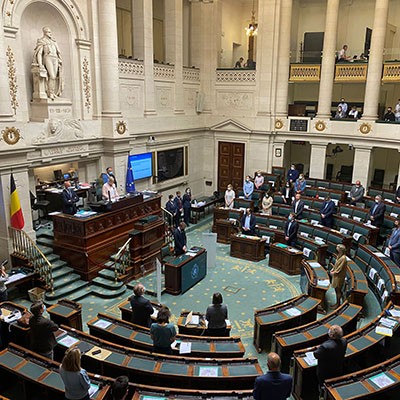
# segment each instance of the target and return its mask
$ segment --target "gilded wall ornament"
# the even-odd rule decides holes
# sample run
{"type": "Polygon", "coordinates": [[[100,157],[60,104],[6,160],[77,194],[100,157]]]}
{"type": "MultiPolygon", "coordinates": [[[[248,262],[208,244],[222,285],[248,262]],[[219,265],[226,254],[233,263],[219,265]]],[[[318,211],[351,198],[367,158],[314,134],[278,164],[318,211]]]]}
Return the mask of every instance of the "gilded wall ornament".
{"type": "Polygon", "coordinates": [[[3,130],[2,131],[2,137],[5,142],[10,145],[14,145],[21,139],[20,130],[14,127],[7,127],[3,130]]]}
{"type": "Polygon", "coordinates": [[[281,119],[277,119],[275,122],[275,128],[278,129],[282,129],[284,124],[283,123],[281,119]]]}
{"type": "Polygon", "coordinates": [[[315,125],[316,130],[320,132],[324,131],[326,128],[326,123],[324,121],[320,120],[318,120],[315,125]]]}
{"type": "Polygon", "coordinates": [[[14,111],[14,114],[16,114],[16,111],[19,106],[19,104],[17,100],[17,91],[18,87],[17,83],[17,79],[15,63],[15,58],[12,50],[10,46],[8,46],[7,49],[6,53],[7,59],[8,75],[9,83],[9,90],[10,96],[11,106],[14,111]]]}
{"type": "Polygon", "coordinates": [[[118,121],[118,123],[116,125],[116,129],[117,133],[121,135],[125,133],[127,129],[126,122],[124,121],[118,121]]]}
{"type": "Polygon", "coordinates": [[[366,134],[370,133],[371,129],[371,124],[367,123],[362,123],[359,128],[359,129],[362,134],[366,134]]]}
{"type": "Polygon", "coordinates": [[[85,58],[84,56],[82,68],[83,76],[83,88],[85,100],[85,104],[84,105],[87,110],[87,112],[90,112],[91,102],[91,88],[90,75],[89,62],[86,56],[85,58]]]}

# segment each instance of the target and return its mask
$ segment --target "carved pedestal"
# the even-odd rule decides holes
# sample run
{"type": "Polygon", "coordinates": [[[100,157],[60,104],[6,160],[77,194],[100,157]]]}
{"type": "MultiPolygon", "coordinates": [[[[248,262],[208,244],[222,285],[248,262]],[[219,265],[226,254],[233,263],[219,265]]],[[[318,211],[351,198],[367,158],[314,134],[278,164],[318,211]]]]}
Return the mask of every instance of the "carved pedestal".
{"type": "Polygon", "coordinates": [[[46,98],[45,99],[41,98],[42,99],[33,99],[30,104],[31,111],[30,116],[31,121],[39,122],[43,122],[48,119],[72,119],[72,104],[71,100],[62,98],[57,98],[53,100],[46,98]]]}

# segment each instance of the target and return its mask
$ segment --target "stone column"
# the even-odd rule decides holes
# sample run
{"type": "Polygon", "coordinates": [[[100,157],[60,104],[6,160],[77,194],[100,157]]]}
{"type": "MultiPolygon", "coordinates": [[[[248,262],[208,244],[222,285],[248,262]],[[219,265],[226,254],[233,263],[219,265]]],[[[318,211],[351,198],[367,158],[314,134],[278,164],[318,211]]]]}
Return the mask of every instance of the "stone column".
{"type": "Polygon", "coordinates": [[[9,93],[10,91],[8,75],[7,64],[6,47],[4,41],[4,31],[0,36],[0,93],[3,93],[0,97],[0,122],[4,122],[11,121],[15,120],[14,114],[11,108],[11,101],[9,93]]]}
{"type": "Polygon", "coordinates": [[[293,0],[282,0],[281,7],[280,35],[279,42],[278,66],[277,77],[276,106],[276,117],[286,117],[288,113],[288,79],[290,64],[290,44],[291,30],[292,6],[293,0]]]}
{"type": "Polygon", "coordinates": [[[359,147],[359,146],[355,148],[354,156],[352,181],[353,183],[360,179],[362,185],[366,188],[368,188],[369,184],[370,171],[371,159],[371,153],[372,147],[359,147]]]}
{"type": "Polygon", "coordinates": [[[119,91],[118,48],[117,37],[116,6],[115,0],[103,0],[98,2],[99,20],[100,63],[101,71],[102,99],[102,117],[121,117],[119,91]]]}
{"type": "Polygon", "coordinates": [[[310,166],[309,174],[310,178],[323,179],[325,178],[326,154],[327,144],[311,143],[310,166]]]}
{"type": "Polygon", "coordinates": [[[335,70],[335,57],[337,32],[339,9],[340,0],[327,0],[327,6],[325,28],[322,61],[318,105],[317,118],[331,118],[331,108],[334,76],[335,70]]]}
{"type": "Polygon", "coordinates": [[[175,66],[175,97],[174,110],[175,114],[180,114],[184,113],[183,88],[183,11],[182,0],[165,0],[165,4],[166,22],[165,26],[166,46],[166,61],[175,66]]]}
{"type": "Polygon", "coordinates": [[[144,25],[143,4],[143,0],[132,0],[132,18],[133,50],[133,58],[144,61],[144,25]]]}
{"type": "Polygon", "coordinates": [[[367,79],[364,100],[364,110],[362,119],[367,120],[375,120],[378,116],[378,107],[382,73],[383,55],[384,45],[388,19],[388,14],[389,0],[376,0],[374,21],[371,40],[371,45],[368,66],[367,79]]]}

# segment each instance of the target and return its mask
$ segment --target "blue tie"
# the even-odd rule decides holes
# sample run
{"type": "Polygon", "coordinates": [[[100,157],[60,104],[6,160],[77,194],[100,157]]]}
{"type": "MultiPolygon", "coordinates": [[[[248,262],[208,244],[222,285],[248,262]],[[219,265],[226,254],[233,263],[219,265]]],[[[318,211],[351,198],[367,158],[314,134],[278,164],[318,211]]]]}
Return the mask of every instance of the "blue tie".
{"type": "Polygon", "coordinates": [[[378,205],[379,204],[375,204],[371,214],[374,215],[377,207],[378,205]]]}

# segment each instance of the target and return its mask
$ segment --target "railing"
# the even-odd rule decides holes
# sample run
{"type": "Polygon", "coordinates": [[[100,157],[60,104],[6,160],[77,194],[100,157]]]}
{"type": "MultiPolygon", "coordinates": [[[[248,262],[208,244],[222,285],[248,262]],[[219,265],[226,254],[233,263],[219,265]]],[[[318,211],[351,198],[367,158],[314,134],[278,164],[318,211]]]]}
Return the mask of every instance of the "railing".
{"type": "Polygon", "coordinates": [[[171,245],[173,241],[173,235],[172,235],[174,219],[173,221],[173,214],[171,213],[166,209],[162,207],[161,208],[163,212],[163,218],[165,225],[166,229],[165,230],[165,243],[171,245]]]}
{"type": "Polygon", "coordinates": [[[338,63],[335,67],[335,82],[366,82],[368,65],[367,63],[338,63]]]}
{"type": "Polygon", "coordinates": [[[221,69],[222,70],[216,70],[216,83],[232,83],[255,84],[256,80],[256,70],[240,69],[229,69],[225,70],[221,69]]]}
{"type": "Polygon", "coordinates": [[[200,81],[200,72],[198,68],[195,68],[183,67],[183,81],[186,82],[194,82],[199,83],[200,81]]]}
{"type": "Polygon", "coordinates": [[[318,82],[320,79],[320,68],[321,68],[320,64],[290,64],[290,74],[289,81],[294,82],[318,82]]]}
{"type": "Polygon", "coordinates": [[[386,63],[384,64],[382,81],[385,82],[399,82],[400,80],[400,62],[395,62],[391,63],[386,63]]]}
{"type": "Polygon", "coordinates": [[[46,283],[46,287],[54,294],[54,283],[52,275],[52,265],[33,240],[29,237],[27,233],[22,230],[16,229],[12,227],[9,227],[13,248],[13,254],[26,260],[33,268],[35,273],[38,273],[41,279],[46,283]]]}
{"type": "Polygon", "coordinates": [[[129,245],[132,238],[128,238],[128,239],[124,244],[119,250],[115,257],[114,262],[114,272],[115,282],[117,282],[119,275],[124,275],[126,274],[126,270],[130,265],[130,249],[129,245]]]}

